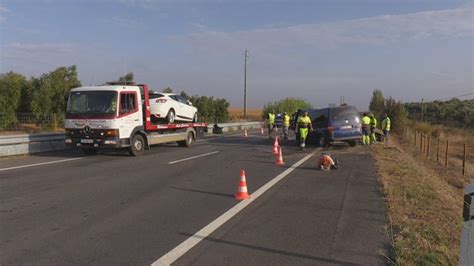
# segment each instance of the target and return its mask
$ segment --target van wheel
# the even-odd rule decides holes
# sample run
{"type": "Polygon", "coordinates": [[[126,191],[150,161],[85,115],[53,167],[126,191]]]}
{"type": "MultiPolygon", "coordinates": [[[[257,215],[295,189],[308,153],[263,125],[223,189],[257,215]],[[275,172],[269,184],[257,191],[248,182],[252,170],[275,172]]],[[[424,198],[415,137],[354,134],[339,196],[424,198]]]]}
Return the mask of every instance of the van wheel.
{"type": "Polygon", "coordinates": [[[137,135],[134,135],[131,142],[131,146],[129,150],[130,155],[135,156],[140,156],[144,153],[145,147],[145,143],[144,138],[139,134],[135,134],[137,135]]]}
{"type": "Polygon", "coordinates": [[[327,142],[326,138],[322,135],[319,135],[318,138],[318,143],[320,147],[325,147],[327,146],[327,142]]]}
{"type": "Polygon", "coordinates": [[[177,142],[179,147],[190,147],[194,141],[194,136],[192,132],[188,132],[186,139],[187,140],[179,141],[177,142]]]}
{"type": "Polygon", "coordinates": [[[357,142],[353,140],[348,142],[351,147],[353,147],[357,145],[357,142]]]}
{"type": "Polygon", "coordinates": [[[175,111],[172,109],[170,109],[166,117],[167,121],[170,123],[174,123],[175,121],[175,111]]]}
{"type": "Polygon", "coordinates": [[[86,155],[96,155],[98,151],[97,149],[92,149],[84,148],[86,149],[82,149],[82,152],[86,155]]]}

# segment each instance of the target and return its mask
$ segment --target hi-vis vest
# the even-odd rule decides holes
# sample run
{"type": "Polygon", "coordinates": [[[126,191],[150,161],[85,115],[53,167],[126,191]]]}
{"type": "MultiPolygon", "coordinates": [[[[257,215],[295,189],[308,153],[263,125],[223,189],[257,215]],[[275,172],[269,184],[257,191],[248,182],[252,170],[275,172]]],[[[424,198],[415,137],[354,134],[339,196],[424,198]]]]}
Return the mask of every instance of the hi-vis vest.
{"type": "Polygon", "coordinates": [[[271,113],[269,113],[268,116],[268,121],[270,124],[274,124],[275,122],[275,114],[271,113]]]}
{"type": "Polygon", "coordinates": [[[298,127],[301,128],[308,128],[309,124],[311,124],[311,118],[310,120],[309,116],[302,116],[298,118],[298,127]]]}
{"type": "Polygon", "coordinates": [[[362,125],[366,126],[370,125],[371,120],[368,116],[364,116],[362,119],[362,125]]]}
{"type": "Polygon", "coordinates": [[[385,130],[390,131],[391,122],[389,117],[386,117],[382,122],[382,129],[385,130]]]}
{"type": "Polygon", "coordinates": [[[283,121],[283,125],[286,127],[289,127],[290,123],[290,116],[288,115],[284,115],[283,121]]]}

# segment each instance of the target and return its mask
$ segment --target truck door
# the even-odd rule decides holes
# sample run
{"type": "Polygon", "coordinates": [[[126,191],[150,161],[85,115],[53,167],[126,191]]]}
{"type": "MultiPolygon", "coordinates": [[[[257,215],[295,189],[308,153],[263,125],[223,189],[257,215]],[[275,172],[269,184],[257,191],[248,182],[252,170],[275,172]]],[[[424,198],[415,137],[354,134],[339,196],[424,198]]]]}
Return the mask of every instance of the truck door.
{"type": "Polygon", "coordinates": [[[143,119],[141,111],[141,106],[138,102],[138,96],[136,91],[124,91],[120,93],[119,116],[118,115],[119,125],[119,130],[120,138],[128,138],[136,127],[143,125],[143,119]]]}

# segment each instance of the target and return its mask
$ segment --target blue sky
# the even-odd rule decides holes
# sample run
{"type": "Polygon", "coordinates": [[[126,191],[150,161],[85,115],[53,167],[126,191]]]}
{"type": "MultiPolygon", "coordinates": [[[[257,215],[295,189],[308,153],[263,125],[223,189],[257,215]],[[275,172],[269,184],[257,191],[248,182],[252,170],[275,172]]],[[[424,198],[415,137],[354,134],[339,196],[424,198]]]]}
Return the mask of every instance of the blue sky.
{"type": "Polygon", "coordinates": [[[37,76],[63,65],[77,65],[83,85],[99,84],[116,79],[126,71],[133,71],[137,81],[147,83],[159,90],[169,86],[178,91],[184,90],[189,94],[205,95],[228,99],[232,106],[243,106],[243,54],[245,49],[249,49],[248,76],[248,106],[260,109],[265,103],[291,96],[306,99],[316,107],[324,107],[331,103],[339,103],[340,96],[362,109],[366,107],[375,88],[381,89],[385,95],[404,101],[411,101],[441,99],[474,92],[473,77],[473,37],[474,33],[473,2],[462,0],[328,0],[324,1],[282,0],[83,0],[0,0],[0,72],[14,71],[29,76],[37,76]]]}

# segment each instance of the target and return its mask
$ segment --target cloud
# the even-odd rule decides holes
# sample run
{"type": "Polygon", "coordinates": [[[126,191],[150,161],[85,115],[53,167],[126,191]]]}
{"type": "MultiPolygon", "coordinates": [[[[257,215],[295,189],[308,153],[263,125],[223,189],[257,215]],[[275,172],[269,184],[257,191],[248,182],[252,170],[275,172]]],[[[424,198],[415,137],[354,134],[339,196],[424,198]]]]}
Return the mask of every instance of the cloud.
{"type": "Polygon", "coordinates": [[[6,16],[8,15],[5,15],[12,12],[10,10],[6,8],[1,5],[0,6],[0,23],[1,23],[6,20],[6,16]]]}
{"type": "Polygon", "coordinates": [[[7,44],[4,48],[6,55],[11,57],[20,56],[39,56],[62,55],[68,55],[73,54],[76,47],[75,45],[66,43],[23,43],[15,42],[7,44]]]}
{"type": "Polygon", "coordinates": [[[327,48],[348,45],[378,45],[408,40],[418,40],[430,38],[452,38],[473,36],[474,28],[474,23],[472,19],[472,5],[452,9],[438,10],[396,15],[385,15],[327,23],[307,24],[278,28],[260,28],[251,30],[231,32],[213,31],[197,32],[189,35],[173,37],[173,40],[194,47],[211,51],[230,52],[235,50],[240,51],[244,48],[249,48],[254,51],[258,50],[265,51],[298,46],[327,48]]]}

